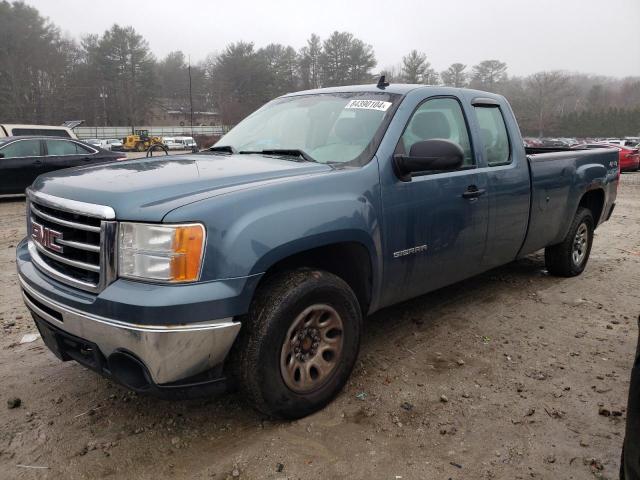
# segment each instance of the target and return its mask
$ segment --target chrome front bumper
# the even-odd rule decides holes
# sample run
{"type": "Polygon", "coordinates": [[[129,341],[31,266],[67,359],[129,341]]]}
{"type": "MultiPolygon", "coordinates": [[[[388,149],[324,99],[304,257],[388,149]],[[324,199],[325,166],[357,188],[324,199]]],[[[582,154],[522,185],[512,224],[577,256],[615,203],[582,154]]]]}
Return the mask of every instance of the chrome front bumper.
{"type": "Polygon", "coordinates": [[[19,275],[24,302],[34,313],[58,329],[97,345],[102,355],[108,360],[113,353],[126,352],[135,356],[145,365],[153,382],[158,385],[179,381],[193,376],[222,364],[230,349],[240,329],[240,323],[230,318],[191,324],[159,325],[140,325],[92,315],[67,306],[45,297],[32,288],[19,275]]]}

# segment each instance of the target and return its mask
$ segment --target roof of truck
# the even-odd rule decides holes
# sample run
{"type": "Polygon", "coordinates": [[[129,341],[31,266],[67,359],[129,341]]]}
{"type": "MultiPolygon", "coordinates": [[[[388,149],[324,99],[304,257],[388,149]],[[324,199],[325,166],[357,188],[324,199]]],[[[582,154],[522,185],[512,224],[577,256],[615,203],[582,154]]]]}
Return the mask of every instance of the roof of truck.
{"type": "Polygon", "coordinates": [[[331,87],[308,90],[289,93],[283,96],[303,95],[321,93],[331,93],[364,92],[384,92],[404,95],[413,90],[419,88],[429,87],[428,85],[420,84],[409,84],[393,83],[383,88],[379,87],[375,84],[355,85],[331,87]]]}
{"type": "Polygon", "coordinates": [[[378,87],[377,84],[357,85],[342,86],[323,88],[288,93],[282,96],[285,97],[301,95],[335,93],[374,92],[384,92],[392,94],[406,95],[412,91],[420,89],[430,89],[437,90],[437,94],[452,94],[461,95],[463,91],[484,97],[495,98],[504,98],[500,95],[475,89],[461,88],[438,85],[412,84],[392,83],[385,87],[378,87]]]}

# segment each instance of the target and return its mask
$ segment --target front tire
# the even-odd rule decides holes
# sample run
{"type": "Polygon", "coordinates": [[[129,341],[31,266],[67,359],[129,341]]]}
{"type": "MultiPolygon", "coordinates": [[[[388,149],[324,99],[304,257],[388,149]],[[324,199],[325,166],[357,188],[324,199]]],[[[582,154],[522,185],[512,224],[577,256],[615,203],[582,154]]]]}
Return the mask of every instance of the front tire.
{"type": "Polygon", "coordinates": [[[353,368],[359,350],[362,316],[357,299],[350,287],[339,277],[324,271],[301,269],[273,276],[260,288],[243,324],[235,349],[240,387],[256,409],[270,416],[288,419],[304,417],[320,409],[330,402],[345,384],[353,368]]]}
{"type": "Polygon", "coordinates": [[[593,241],[593,235],[595,224],[591,210],[582,207],[579,207],[566,236],[562,243],[545,248],[545,264],[550,274],[558,276],[569,277],[577,276],[583,272],[588,261],[593,241]]]}

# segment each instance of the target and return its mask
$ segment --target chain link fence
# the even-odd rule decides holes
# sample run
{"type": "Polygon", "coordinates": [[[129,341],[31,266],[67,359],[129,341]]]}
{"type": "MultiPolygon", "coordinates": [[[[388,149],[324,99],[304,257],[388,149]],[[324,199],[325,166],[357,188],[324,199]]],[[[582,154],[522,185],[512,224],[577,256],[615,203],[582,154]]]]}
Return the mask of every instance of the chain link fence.
{"type": "MultiPolygon", "coordinates": [[[[136,130],[148,130],[151,136],[169,137],[184,136],[193,136],[220,137],[229,131],[231,126],[221,126],[164,126],[160,127],[154,126],[137,126],[133,128],[136,130]]],[[[95,138],[99,139],[118,138],[120,139],[132,134],[132,127],[122,126],[90,127],[83,126],[73,129],[79,139],[91,139],[95,138]]]]}

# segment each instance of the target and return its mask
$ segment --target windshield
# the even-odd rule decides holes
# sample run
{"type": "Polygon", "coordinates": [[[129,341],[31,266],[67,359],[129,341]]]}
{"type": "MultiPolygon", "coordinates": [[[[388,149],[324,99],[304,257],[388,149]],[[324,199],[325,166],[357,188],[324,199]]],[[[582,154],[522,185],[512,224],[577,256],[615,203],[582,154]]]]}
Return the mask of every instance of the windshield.
{"type": "MultiPolygon", "coordinates": [[[[399,101],[400,95],[378,92],[362,92],[358,93],[336,93],[296,96],[280,98],[268,103],[241,122],[214,145],[218,148],[229,147],[236,152],[289,151],[302,151],[307,158],[320,163],[344,163],[358,159],[373,143],[376,134],[383,123],[392,113],[392,106],[399,101]]],[[[368,160],[373,155],[371,150],[368,160]]]]}

